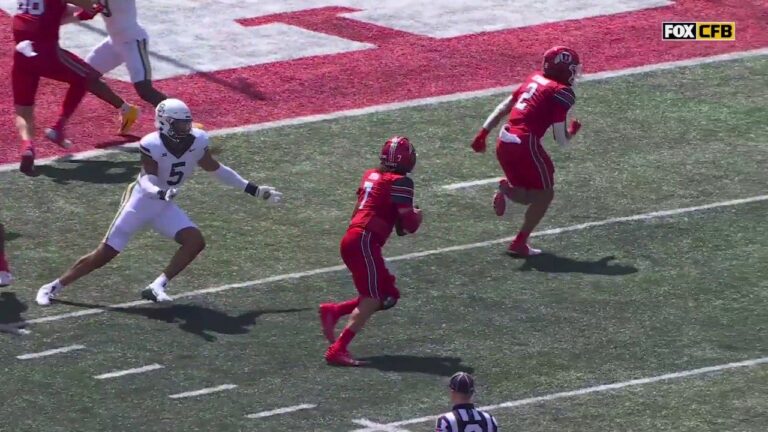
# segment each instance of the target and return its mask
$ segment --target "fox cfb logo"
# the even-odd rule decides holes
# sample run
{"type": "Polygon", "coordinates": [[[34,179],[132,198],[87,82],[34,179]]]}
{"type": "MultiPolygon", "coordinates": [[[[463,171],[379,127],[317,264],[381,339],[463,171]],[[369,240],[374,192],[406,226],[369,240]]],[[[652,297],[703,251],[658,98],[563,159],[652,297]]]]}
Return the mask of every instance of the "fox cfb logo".
{"type": "Polygon", "coordinates": [[[662,40],[684,41],[688,40],[705,41],[722,40],[727,41],[731,41],[735,40],[735,22],[663,22],[662,31],[662,40]]]}

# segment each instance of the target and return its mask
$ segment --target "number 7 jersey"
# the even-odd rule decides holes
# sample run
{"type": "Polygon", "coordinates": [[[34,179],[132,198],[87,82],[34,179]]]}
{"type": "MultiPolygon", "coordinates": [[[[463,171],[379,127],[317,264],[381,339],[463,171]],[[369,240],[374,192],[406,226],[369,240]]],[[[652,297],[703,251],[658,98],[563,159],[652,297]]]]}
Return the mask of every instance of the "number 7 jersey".
{"type": "Polygon", "coordinates": [[[399,217],[398,207],[413,207],[414,187],[413,180],[405,175],[392,172],[387,172],[376,169],[370,169],[364,173],[357,191],[358,198],[354,213],[350,222],[349,228],[360,228],[373,233],[374,239],[378,241],[379,245],[383,245],[390,235],[399,217]]]}
{"type": "Polygon", "coordinates": [[[209,138],[205,131],[193,128],[188,139],[188,144],[174,151],[166,146],[159,132],[150,133],[141,139],[139,146],[141,153],[152,158],[158,165],[158,185],[161,189],[174,188],[180,188],[182,184],[190,178],[199,162],[205,154],[209,146],[209,138]]]}
{"type": "Polygon", "coordinates": [[[511,133],[522,135],[530,133],[541,139],[551,125],[555,123],[564,122],[568,111],[575,104],[576,98],[572,87],[544,77],[540,72],[529,75],[513,94],[513,106],[509,116],[508,125],[511,133]]]}

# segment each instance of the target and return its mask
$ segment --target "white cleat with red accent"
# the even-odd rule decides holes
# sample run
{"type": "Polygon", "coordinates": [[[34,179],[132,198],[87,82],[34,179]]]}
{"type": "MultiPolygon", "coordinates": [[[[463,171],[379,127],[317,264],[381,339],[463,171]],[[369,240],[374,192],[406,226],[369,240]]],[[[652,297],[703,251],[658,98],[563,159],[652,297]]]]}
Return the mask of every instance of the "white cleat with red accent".
{"type": "Polygon", "coordinates": [[[523,243],[518,243],[512,242],[508,247],[508,253],[515,256],[524,257],[528,257],[538,255],[542,253],[541,249],[536,249],[531,247],[527,244],[523,243]]]}

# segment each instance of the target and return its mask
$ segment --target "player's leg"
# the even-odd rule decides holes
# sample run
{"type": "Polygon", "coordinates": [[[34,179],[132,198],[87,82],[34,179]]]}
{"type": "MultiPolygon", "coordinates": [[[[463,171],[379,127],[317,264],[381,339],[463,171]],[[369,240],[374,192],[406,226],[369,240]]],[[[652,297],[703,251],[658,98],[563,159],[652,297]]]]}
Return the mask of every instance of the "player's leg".
{"type": "Polygon", "coordinates": [[[348,346],[353,339],[362,329],[373,314],[379,310],[388,309],[395,305],[400,294],[394,284],[395,278],[388,271],[381,253],[381,247],[374,241],[370,232],[364,231],[357,231],[357,235],[349,238],[347,243],[342,245],[342,257],[352,273],[354,283],[360,295],[359,303],[350,316],[347,324],[339,337],[328,349],[325,356],[327,363],[348,366],[358,366],[363,363],[353,359],[348,352],[348,346]]]}
{"type": "Polygon", "coordinates": [[[136,183],[131,183],[122,196],[120,207],[103,240],[96,249],[80,258],[66,271],[57,279],[41,287],[38,291],[36,300],[39,305],[46,306],[62,289],[107,264],[123,251],[135,233],[142,229],[147,223],[158,211],[158,201],[142,197],[140,193],[135,193],[136,183]]]}
{"type": "Polygon", "coordinates": [[[127,42],[120,45],[123,60],[129,73],[132,82],[136,91],[140,98],[156,108],[163,100],[167,99],[166,95],[155,88],[152,82],[152,75],[150,59],[148,53],[148,39],[142,39],[127,42]]]}
{"type": "Polygon", "coordinates": [[[142,298],[157,302],[173,300],[165,292],[169,281],[186,268],[199,254],[206,246],[204,238],[201,232],[189,218],[186,213],[173,203],[166,203],[167,205],[163,212],[156,217],[153,222],[153,229],[165,237],[172,238],[180,245],[161,275],[142,291],[142,298]]]}
{"type": "Polygon", "coordinates": [[[34,63],[37,59],[27,57],[19,53],[15,53],[12,68],[12,84],[15,114],[15,125],[21,140],[20,154],[21,158],[20,171],[29,176],[36,175],[34,167],[35,149],[32,141],[35,133],[34,108],[35,97],[39,84],[40,77],[37,73],[34,63]]]}
{"type": "Polygon", "coordinates": [[[98,74],[86,64],[77,62],[76,57],[61,49],[55,48],[45,54],[46,63],[40,72],[41,76],[58,81],[68,83],[69,87],[63,101],[57,122],[50,128],[45,129],[45,137],[63,148],[71,147],[71,142],[66,137],[65,128],[69,119],[74,113],[87,92],[88,80],[98,74]]]}
{"type": "Polygon", "coordinates": [[[526,174],[525,186],[527,198],[530,202],[524,216],[524,220],[520,230],[508,248],[511,253],[522,256],[528,256],[540,253],[539,249],[534,249],[527,245],[527,241],[530,235],[545,215],[554,197],[554,166],[550,158],[537,139],[531,135],[528,141],[528,148],[532,163],[531,168],[526,174]]]}
{"type": "Polygon", "coordinates": [[[4,225],[0,222],[0,286],[6,286],[10,284],[13,280],[7,260],[5,254],[5,236],[4,225]]]}

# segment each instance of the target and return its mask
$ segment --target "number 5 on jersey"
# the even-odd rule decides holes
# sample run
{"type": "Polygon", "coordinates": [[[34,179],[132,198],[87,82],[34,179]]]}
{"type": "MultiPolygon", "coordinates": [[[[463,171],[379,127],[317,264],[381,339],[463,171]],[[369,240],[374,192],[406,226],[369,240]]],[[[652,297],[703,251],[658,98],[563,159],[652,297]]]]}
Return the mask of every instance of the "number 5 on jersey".
{"type": "Polygon", "coordinates": [[[170,174],[167,183],[169,186],[173,186],[178,185],[183,180],[184,172],[176,169],[186,166],[186,162],[177,162],[172,164],[170,174]]]}

